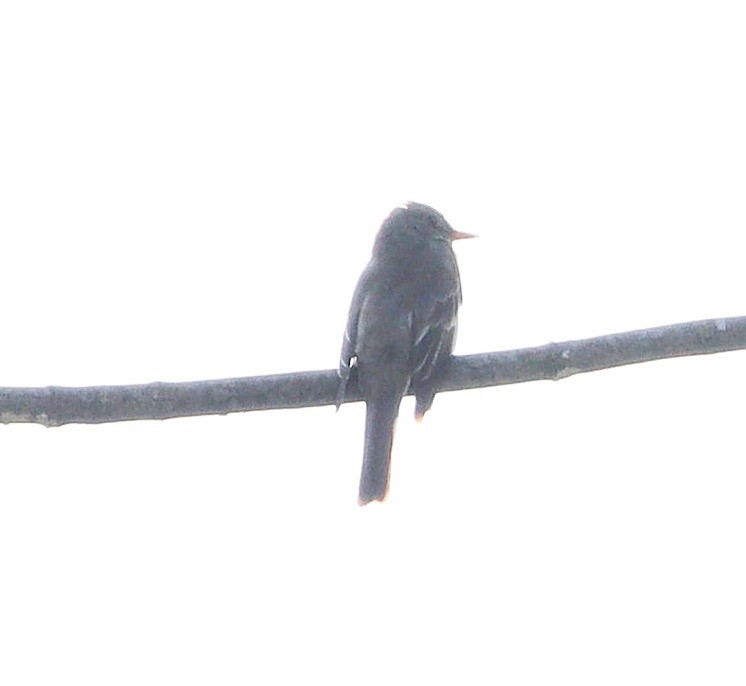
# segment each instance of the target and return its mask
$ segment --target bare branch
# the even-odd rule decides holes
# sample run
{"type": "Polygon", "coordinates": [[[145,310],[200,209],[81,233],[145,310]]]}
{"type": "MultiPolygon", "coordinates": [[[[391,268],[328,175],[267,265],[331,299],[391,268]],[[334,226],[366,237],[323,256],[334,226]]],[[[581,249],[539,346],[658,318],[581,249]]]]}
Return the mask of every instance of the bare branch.
{"type": "MultiPolygon", "coordinates": [[[[157,419],[260,410],[322,406],[335,404],[338,378],[334,370],[180,383],[157,383],[122,386],[20,388],[0,387],[0,423],[38,423],[47,426],[57,426],[70,423],[101,423],[132,420],[157,419]]],[[[549,344],[534,348],[454,357],[439,386],[439,391],[452,391],[541,380],[559,380],[575,374],[666,358],[732,351],[746,348],[746,316],[699,321],[609,335],[583,340],[549,344]]],[[[353,378],[346,394],[345,402],[360,401],[360,396],[353,378]]]]}

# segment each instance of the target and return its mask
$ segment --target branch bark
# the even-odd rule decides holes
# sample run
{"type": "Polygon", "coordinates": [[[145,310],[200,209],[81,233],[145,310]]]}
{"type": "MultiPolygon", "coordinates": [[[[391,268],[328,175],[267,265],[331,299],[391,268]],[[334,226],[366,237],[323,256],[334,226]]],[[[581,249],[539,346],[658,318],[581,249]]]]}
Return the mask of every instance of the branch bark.
{"type": "MultiPolygon", "coordinates": [[[[178,383],[157,382],[144,385],[28,388],[0,387],[0,423],[36,423],[51,427],[72,423],[102,423],[133,420],[156,419],[273,409],[284,409],[330,405],[335,403],[338,381],[336,370],[325,370],[254,377],[178,383]]],[[[690,322],[517,350],[454,357],[438,386],[438,391],[453,391],[541,380],[559,380],[576,374],[661,359],[746,349],[746,316],[690,322]]],[[[344,402],[354,402],[362,399],[352,378],[344,402]]]]}

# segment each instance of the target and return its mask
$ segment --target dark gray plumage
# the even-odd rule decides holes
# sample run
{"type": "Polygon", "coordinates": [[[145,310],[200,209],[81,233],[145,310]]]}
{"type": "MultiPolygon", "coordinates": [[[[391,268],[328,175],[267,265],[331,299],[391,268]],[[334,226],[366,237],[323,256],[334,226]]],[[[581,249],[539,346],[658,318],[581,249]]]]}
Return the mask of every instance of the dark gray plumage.
{"type": "Polygon", "coordinates": [[[416,398],[415,416],[419,421],[431,407],[435,394],[434,383],[451,355],[455,341],[458,309],[461,302],[460,277],[451,241],[474,236],[453,230],[441,214],[427,205],[412,202],[393,211],[383,223],[376,237],[370,261],[360,277],[353,296],[341,352],[339,402],[343,399],[346,385],[352,369],[356,370],[360,389],[367,404],[364,453],[359,496],[360,505],[385,498],[388,487],[390,462],[394,426],[402,398],[411,386],[416,398]]]}

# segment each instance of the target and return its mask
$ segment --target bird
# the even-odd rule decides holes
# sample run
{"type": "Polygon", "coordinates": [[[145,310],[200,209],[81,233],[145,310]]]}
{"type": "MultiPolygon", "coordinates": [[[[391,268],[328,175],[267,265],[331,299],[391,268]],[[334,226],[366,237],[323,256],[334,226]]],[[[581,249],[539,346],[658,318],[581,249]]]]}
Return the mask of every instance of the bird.
{"type": "Polygon", "coordinates": [[[411,389],[416,398],[415,417],[419,422],[433,404],[436,383],[451,357],[456,337],[458,308],[462,300],[460,276],[452,241],[477,237],[473,234],[454,230],[440,212],[425,204],[409,202],[394,209],[383,222],[375,238],[370,260],[359,278],[351,302],[340,355],[337,409],[344,400],[345,390],[353,373],[357,376],[358,386],[366,403],[364,450],[358,501],[360,505],[385,500],[388,490],[393,433],[402,398],[411,389]]]}

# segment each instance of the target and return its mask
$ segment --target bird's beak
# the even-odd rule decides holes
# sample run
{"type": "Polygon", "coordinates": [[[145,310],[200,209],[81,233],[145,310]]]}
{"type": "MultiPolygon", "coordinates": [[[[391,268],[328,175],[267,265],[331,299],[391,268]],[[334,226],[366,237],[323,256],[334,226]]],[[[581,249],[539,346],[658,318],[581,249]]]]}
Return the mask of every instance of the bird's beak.
{"type": "Polygon", "coordinates": [[[469,239],[478,237],[477,235],[469,233],[452,230],[451,236],[451,240],[469,239]]]}

